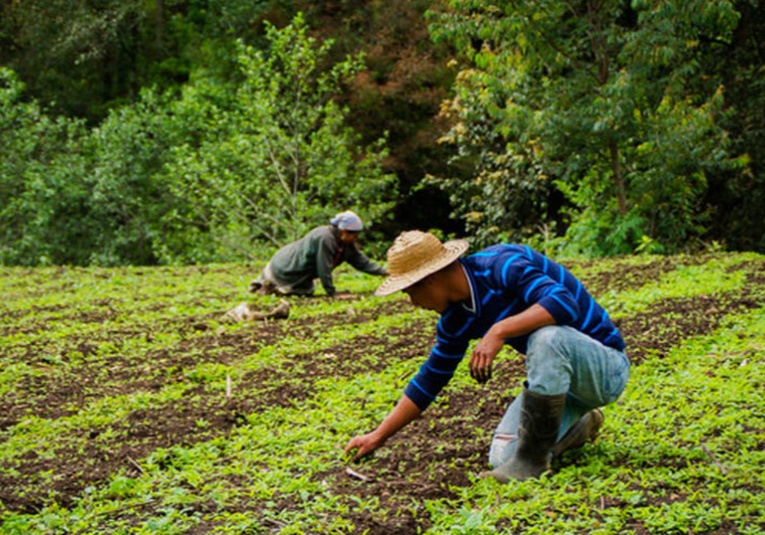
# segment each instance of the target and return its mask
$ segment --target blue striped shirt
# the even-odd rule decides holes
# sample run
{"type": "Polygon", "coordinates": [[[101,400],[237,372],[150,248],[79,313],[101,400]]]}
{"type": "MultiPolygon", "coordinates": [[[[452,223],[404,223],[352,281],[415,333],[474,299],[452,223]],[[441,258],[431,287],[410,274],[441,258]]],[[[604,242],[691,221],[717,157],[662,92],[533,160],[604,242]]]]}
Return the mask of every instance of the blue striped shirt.
{"type": "MultiPolygon", "coordinates": [[[[538,304],[547,310],[559,325],[568,325],[604,344],[621,351],[626,346],[618,330],[605,311],[589,294],[578,279],[565,268],[527,246],[503,244],[493,246],[460,260],[468,278],[471,294],[471,301],[452,304],[442,315],[437,326],[437,340],[428,358],[406,388],[405,393],[422,411],[430,404],[452,377],[457,366],[463,358],[471,340],[482,338],[492,325],[508,317],[521,313],[533,304],[538,304]]],[[[504,340],[522,354],[526,354],[528,335],[504,340]]]]}

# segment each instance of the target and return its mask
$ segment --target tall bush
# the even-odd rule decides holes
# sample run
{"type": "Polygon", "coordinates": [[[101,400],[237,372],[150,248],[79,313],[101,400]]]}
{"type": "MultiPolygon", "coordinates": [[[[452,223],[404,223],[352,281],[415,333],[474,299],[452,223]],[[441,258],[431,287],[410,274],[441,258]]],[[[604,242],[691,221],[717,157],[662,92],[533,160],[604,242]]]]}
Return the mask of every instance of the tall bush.
{"type": "Polygon", "coordinates": [[[341,90],[341,83],[361,67],[360,58],[349,58],[325,70],[321,66],[332,42],[318,43],[308,35],[305,20],[299,15],[283,30],[267,23],[268,50],[264,51],[241,45],[239,59],[243,79],[228,110],[214,109],[208,114],[209,130],[197,144],[185,143],[175,148],[164,172],[164,181],[176,197],[184,201],[163,219],[167,231],[159,249],[166,262],[245,258],[259,242],[278,246],[297,238],[313,225],[326,222],[328,214],[350,207],[358,210],[370,221],[384,217],[394,204],[395,180],[383,173],[381,164],[386,155],[383,138],[366,148],[359,148],[359,136],[345,124],[349,111],[332,100],[341,90]]]}
{"type": "Polygon", "coordinates": [[[162,177],[165,166],[172,158],[173,147],[193,141],[205,127],[199,116],[182,105],[177,98],[159,95],[154,90],[144,90],[135,104],[114,109],[100,125],[91,131],[93,149],[91,154],[92,172],[85,178],[90,192],[88,206],[90,218],[98,222],[89,263],[103,265],[142,264],[154,264],[160,261],[156,243],[164,241],[164,231],[160,220],[181,201],[169,190],[162,177]]]}
{"type": "Polygon", "coordinates": [[[53,119],[46,114],[35,101],[27,102],[23,99],[24,86],[12,70],[0,67],[0,264],[35,265],[45,264],[84,263],[89,255],[88,239],[90,228],[84,215],[89,193],[82,180],[87,168],[88,137],[82,122],[63,118],[53,119]]]}

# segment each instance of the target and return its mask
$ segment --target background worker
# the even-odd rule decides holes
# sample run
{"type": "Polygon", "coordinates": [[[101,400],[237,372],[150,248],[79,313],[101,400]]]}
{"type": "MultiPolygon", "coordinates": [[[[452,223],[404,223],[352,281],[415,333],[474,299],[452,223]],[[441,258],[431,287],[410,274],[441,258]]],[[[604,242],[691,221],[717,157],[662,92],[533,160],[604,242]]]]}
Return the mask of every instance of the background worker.
{"type": "Polygon", "coordinates": [[[389,276],[376,291],[377,296],[403,290],[415,305],[441,314],[437,327],[437,340],[427,360],[409,383],[400,401],[374,431],[352,438],[344,450],[358,459],[382,446],[385,441],[422,413],[451,379],[471,340],[480,339],[470,357],[470,375],[482,384],[491,378],[492,363],[500,348],[507,343],[526,356],[525,391],[512,402],[495,432],[490,449],[489,462],[495,469],[484,474],[503,482],[537,477],[550,468],[551,457],[594,438],[604,418],[599,408],[615,401],[623,391],[629,375],[629,362],[624,352],[625,343],[604,309],[589,295],[579,280],[563,267],[528,247],[519,245],[495,245],[463,259],[458,259],[469,247],[463,239],[441,243],[433,234],[415,231],[401,233],[388,251],[389,276]]]}
{"type": "Polygon", "coordinates": [[[342,297],[350,295],[346,292],[338,293],[333,283],[332,271],[343,262],[347,262],[358,270],[370,274],[383,276],[387,274],[385,268],[368,259],[358,248],[356,241],[363,228],[363,224],[359,216],[350,210],[338,214],[330,220],[330,224],[314,228],[302,238],[279,249],[265,267],[259,277],[253,280],[249,286],[249,291],[261,294],[302,295],[312,295],[316,287],[315,278],[320,280],[327,295],[331,297],[342,297]]]}

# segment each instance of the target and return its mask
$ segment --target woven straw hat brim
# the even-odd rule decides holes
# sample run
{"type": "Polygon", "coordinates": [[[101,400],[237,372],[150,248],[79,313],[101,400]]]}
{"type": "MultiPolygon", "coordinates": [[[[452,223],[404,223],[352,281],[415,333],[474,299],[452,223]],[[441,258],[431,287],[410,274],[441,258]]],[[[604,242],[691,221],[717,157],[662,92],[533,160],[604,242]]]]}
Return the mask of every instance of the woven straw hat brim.
{"type": "Polygon", "coordinates": [[[433,273],[447,266],[457,259],[468,249],[469,245],[466,240],[453,240],[444,243],[442,253],[434,257],[428,262],[414,269],[404,273],[389,275],[377,289],[374,294],[377,296],[385,296],[406,288],[418,282],[433,273]]]}

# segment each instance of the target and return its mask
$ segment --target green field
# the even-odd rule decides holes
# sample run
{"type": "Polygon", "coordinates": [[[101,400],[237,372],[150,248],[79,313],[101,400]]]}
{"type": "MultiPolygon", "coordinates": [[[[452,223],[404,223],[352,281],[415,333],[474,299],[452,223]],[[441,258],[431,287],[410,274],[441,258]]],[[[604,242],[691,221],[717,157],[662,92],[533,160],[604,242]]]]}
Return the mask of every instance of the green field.
{"type": "Polygon", "coordinates": [[[520,390],[524,367],[521,356],[503,349],[494,377],[486,386],[471,381],[464,363],[437,403],[369,460],[348,465],[342,449],[353,435],[373,429],[397,400],[434,340],[435,315],[412,308],[401,293],[384,299],[371,295],[380,279],[338,269],[337,289],[354,291],[354,301],[291,297],[290,319],[239,323],[227,321],[223,313],[245,300],[265,311],[276,305],[278,298],[247,296],[245,287],[260,266],[231,265],[173,268],[0,268],[0,533],[79,534],[321,534],[500,533],[515,534],[765,534],[765,257],[757,254],[713,254],[700,256],[640,256],[606,260],[565,262],[607,308],[623,332],[633,364],[631,380],[622,399],[608,408],[600,439],[558,461],[544,478],[505,486],[476,477],[485,468],[490,437],[505,407],[520,390]]]}

